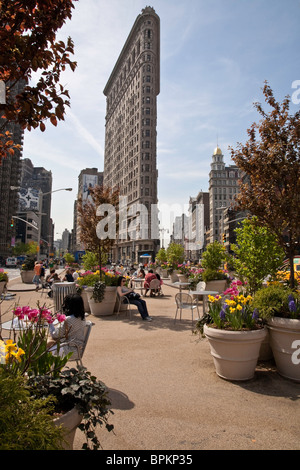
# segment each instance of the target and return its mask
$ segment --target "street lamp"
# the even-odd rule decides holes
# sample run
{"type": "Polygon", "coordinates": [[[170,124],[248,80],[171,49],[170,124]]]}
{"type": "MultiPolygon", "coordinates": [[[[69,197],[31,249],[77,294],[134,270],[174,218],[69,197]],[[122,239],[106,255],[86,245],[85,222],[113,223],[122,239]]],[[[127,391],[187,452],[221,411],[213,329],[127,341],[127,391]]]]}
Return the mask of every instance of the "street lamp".
{"type": "Polygon", "coordinates": [[[41,189],[39,192],[39,213],[38,211],[39,219],[38,238],[38,246],[37,259],[39,262],[40,258],[40,249],[41,233],[42,215],[43,215],[41,211],[42,211],[42,207],[43,197],[47,195],[51,194],[55,192],[62,191],[72,191],[72,188],[61,188],[56,190],[55,190],[44,193],[42,193],[41,189]]]}

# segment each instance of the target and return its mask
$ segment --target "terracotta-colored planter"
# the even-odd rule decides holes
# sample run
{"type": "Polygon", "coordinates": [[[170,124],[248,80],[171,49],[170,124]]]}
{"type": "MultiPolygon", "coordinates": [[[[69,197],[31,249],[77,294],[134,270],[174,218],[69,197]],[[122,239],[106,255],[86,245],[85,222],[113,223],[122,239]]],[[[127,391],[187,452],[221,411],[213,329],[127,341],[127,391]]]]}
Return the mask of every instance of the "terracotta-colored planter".
{"type": "Polygon", "coordinates": [[[81,296],[83,300],[85,313],[90,313],[91,311],[90,312],[90,307],[88,301],[88,296],[89,298],[87,291],[86,293],[86,289],[83,289],[81,293],[81,296]]]}
{"type": "Polygon", "coordinates": [[[220,294],[226,290],[228,285],[226,278],[225,280],[216,280],[208,281],[206,284],[206,290],[209,291],[215,291],[219,293],[220,294]]]}
{"type": "Polygon", "coordinates": [[[283,318],[277,317],[273,317],[266,323],[270,333],[270,342],[274,357],[278,373],[284,377],[300,383],[300,320],[283,318]]]}
{"type": "Polygon", "coordinates": [[[208,339],[217,374],[224,379],[234,381],[240,381],[252,379],[254,375],[259,355],[261,345],[267,334],[266,328],[257,330],[241,331],[234,331],[218,329],[204,325],[204,331],[205,335],[208,339]]]}

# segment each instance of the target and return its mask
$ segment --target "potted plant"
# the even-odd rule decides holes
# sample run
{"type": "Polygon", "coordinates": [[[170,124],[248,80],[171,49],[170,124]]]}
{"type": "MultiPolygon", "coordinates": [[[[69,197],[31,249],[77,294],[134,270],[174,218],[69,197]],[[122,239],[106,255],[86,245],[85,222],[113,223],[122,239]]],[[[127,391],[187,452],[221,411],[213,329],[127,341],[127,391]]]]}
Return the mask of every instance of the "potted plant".
{"type": "Polygon", "coordinates": [[[202,257],[202,266],[204,269],[202,276],[203,281],[206,282],[206,289],[212,291],[216,291],[221,293],[225,290],[228,285],[229,278],[225,271],[221,269],[221,265],[227,260],[227,257],[224,246],[217,241],[212,242],[214,243],[208,245],[202,257]]]}
{"type": "Polygon", "coordinates": [[[237,381],[246,380],[253,378],[259,355],[261,344],[266,336],[266,329],[260,319],[257,310],[253,308],[251,296],[244,296],[242,293],[237,295],[233,295],[228,298],[219,295],[213,296],[208,296],[209,304],[208,312],[197,324],[197,329],[208,338],[217,374],[224,379],[237,381]]]}
{"type": "Polygon", "coordinates": [[[0,297],[6,288],[8,281],[8,276],[7,272],[4,271],[4,269],[0,268],[0,297]]]}
{"type": "Polygon", "coordinates": [[[116,300],[117,284],[119,273],[114,273],[105,268],[102,268],[102,275],[100,278],[99,270],[94,273],[83,273],[77,280],[79,286],[84,287],[87,296],[90,312],[96,316],[105,316],[114,314],[116,300]]]}
{"type": "Polygon", "coordinates": [[[178,272],[177,270],[178,264],[182,264],[184,260],[184,247],[181,245],[174,242],[170,243],[166,251],[168,267],[168,271],[172,282],[175,282],[179,280],[178,276],[178,272]]]}
{"type": "Polygon", "coordinates": [[[27,258],[24,262],[21,267],[21,278],[23,283],[30,284],[32,283],[34,275],[34,266],[35,262],[33,258],[27,258]]]}
{"type": "Polygon", "coordinates": [[[261,316],[266,322],[270,337],[270,343],[273,353],[278,373],[284,377],[300,383],[299,351],[300,339],[300,303],[299,294],[281,283],[275,283],[258,290],[254,297],[254,304],[260,311],[261,316]]]}
{"type": "Polygon", "coordinates": [[[191,272],[191,270],[190,266],[182,263],[183,264],[178,264],[177,268],[178,272],[178,277],[180,282],[188,282],[188,279],[191,272]]]}
{"type": "MultiPolygon", "coordinates": [[[[105,385],[94,377],[84,368],[62,370],[65,366],[72,353],[63,357],[51,354],[48,344],[48,325],[55,320],[64,321],[64,315],[53,315],[50,310],[38,305],[37,310],[29,307],[17,307],[13,313],[12,324],[16,326],[22,324],[23,328],[18,333],[17,342],[12,339],[0,342],[0,389],[2,376],[13,378],[21,386],[20,397],[24,396],[23,389],[30,400],[39,406],[34,411],[44,408],[47,416],[45,429],[40,425],[40,438],[47,442],[50,428],[50,435],[59,436],[59,442],[51,443],[51,449],[72,448],[72,442],[77,426],[85,433],[86,439],[83,449],[98,449],[101,445],[95,433],[96,426],[105,424],[109,432],[112,428],[107,421],[109,402],[107,398],[105,385]],[[75,416],[75,428],[70,430],[69,426],[75,416]]],[[[23,409],[23,399],[15,404],[14,413],[19,416],[23,409]]],[[[1,414],[12,414],[8,403],[1,408],[1,414]]],[[[15,427],[16,434],[21,433],[22,428],[15,427]]],[[[24,449],[28,448],[24,443],[24,449]]],[[[30,428],[32,424],[30,420],[30,428]]]]}

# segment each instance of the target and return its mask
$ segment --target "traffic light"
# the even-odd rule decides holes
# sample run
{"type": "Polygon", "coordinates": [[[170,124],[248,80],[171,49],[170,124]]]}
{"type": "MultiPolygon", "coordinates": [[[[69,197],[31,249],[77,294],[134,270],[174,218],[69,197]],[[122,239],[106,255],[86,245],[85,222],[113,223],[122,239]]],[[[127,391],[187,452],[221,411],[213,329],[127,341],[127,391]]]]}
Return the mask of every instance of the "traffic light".
{"type": "Polygon", "coordinates": [[[223,233],[222,238],[223,244],[225,244],[226,240],[226,235],[227,234],[223,233]]]}
{"type": "Polygon", "coordinates": [[[13,228],[14,226],[14,220],[12,217],[11,220],[10,226],[13,228]]]}

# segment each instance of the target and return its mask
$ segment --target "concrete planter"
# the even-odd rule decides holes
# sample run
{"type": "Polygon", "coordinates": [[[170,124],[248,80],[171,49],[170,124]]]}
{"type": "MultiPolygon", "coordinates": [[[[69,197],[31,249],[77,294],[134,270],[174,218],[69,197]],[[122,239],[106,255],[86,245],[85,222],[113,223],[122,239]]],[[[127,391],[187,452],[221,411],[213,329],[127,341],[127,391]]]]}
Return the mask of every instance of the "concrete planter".
{"type": "Polygon", "coordinates": [[[206,284],[206,290],[209,291],[216,291],[220,294],[226,290],[228,285],[227,280],[225,279],[223,280],[216,280],[208,281],[206,284]]]}
{"type": "Polygon", "coordinates": [[[0,281],[0,297],[4,291],[6,287],[7,282],[5,281],[0,281]]]}
{"type": "Polygon", "coordinates": [[[116,300],[117,292],[117,287],[111,286],[106,286],[104,298],[101,302],[96,302],[92,299],[92,295],[93,289],[92,287],[86,289],[88,296],[88,301],[90,309],[92,315],[97,316],[108,316],[113,314],[114,312],[116,300]]]}
{"type": "Polygon", "coordinates": [[[88,301],[89,296],[87,292],[86,293],[86,289],[82,289],[81,296],[83,300],[85,313],[90,313],[91,311],[90,312],[90,307],[88,301]]]}
{"type": "Polygon", "coordinates": [[[240,381],[249,380],[253,378],[259,355],[261,345],[267,334],[266,328],[257,330],[241,331],[233,331],[218,329],[204,325],[204,332],[209,342],[217,374],[222,378],[233,381],[240,381]]]}
{"type": "Polygon", "coordinates": [[[283,318],[277,317],[273,317],[266,323],[270,333],[270,342],[274,357],[278,373],[284,377],[300,383],[300,320],[283,318]]]}
{"type": "Polygon", "coordinates": [[[82,415],[79,414],[76,408],[71,409],[71,410],[59,417],[54,419],[55,426],[62,426],[65,431],[65,439],[64,450],[73,450],[73,446],[76,430],[82,419],[82,415]]]}
{"type": "Polygon", "coordinates": [[[28,284],[32,284],[32,283],[34,276],[35,275],[33,270],[28,270],[30,271],[21,271],[21,279],[23,283],[28,284]]]}

